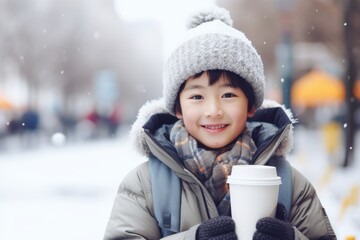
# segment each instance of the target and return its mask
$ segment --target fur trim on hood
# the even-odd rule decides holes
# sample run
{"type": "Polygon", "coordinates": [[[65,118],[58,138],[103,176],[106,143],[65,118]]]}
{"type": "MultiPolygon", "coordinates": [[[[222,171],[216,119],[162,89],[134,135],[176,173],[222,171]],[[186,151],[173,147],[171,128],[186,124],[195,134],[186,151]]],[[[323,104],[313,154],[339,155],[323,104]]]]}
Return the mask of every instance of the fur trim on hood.
{"type": "Polygon", "coordinates": [[[286,108],[285,105],[282,105],[277,102],[273,100],[265,99],[261,107],[258,109],[264,109],[268,108],[281,107],[284,111],[290,120],[292,124],[291,123],[290,128],[287,135],[286,134],[275,152],[275,155],[280,156],[286,156],[292,150],[293,146],[293,124],[297,123],[297,120],[295,119],[291,110],[286,108]]]}
{"type": "Polygon", "coordinates": [[[146,143],[144,135],[144,131],[143,127],[145,123],[149,120],[152,115],[159,113],[166,113],[168,112],[165,107],[164,101],[163,97],[159,99],[153,100],[147,102],[139,109],[137,117],[134,123],[131,128],[130,133],[130,137],[131,141],[135,148],[141,155],[148,156],[150,155],[150,151],[146,143]]]}
{"type": "MultiPolygon", "coordinates": [[[[131,128],[130,132],[130,136],[132,143],[137,151],[142,155],[146,156],[150,156],[150,151],[145,140],[143,125],[149,120],[152,115],[160,113],[168,113],[165,106],[164,99],[160,98],[161,99],[152,100],[147,102],[140,108],[138,113],[137,118],[131,128]]],[[[287,154],[291,151],[293,144],[293,127],[291,124],[290,130],[287,135],[283,139],[275,153],[277,155],[285,156],[287,154]]],[[[280,104],[275,101],[271,100],[265,100],[259,109],[264,109],[268,108],[281,107],[285,112],[292,123],[296,123],[296,122],[290,109],[286,109],[285,106],[280,104]]]]}

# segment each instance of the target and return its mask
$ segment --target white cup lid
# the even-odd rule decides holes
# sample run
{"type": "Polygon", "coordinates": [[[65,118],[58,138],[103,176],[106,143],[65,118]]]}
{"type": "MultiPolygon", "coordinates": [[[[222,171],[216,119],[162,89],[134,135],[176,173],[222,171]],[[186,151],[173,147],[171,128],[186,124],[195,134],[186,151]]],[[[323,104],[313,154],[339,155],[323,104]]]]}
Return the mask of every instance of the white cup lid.
{"type": "Polygon", "coordinates": [[[228,178],[227,183],[233,184],[252,185],[277,185],[281,184],[281,178],[277,175],[276,168],[271,166],[257,165],[236,165],[232,167],[231,175],[228,178]]]}

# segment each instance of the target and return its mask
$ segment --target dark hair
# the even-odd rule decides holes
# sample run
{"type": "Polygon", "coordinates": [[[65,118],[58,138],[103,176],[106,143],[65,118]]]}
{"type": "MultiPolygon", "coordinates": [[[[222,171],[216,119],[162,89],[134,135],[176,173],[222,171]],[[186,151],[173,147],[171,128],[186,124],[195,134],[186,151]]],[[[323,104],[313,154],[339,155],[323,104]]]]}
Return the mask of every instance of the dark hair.
{"type": "MultiPolygon", "coordinates": [[[[232,87],[236,88],[240,88],[244,93],[248,100],[248,110],[249,112],[252,108],[254,104],[255,98],[253,89],[247,81],[239,75],[227,70],[209,70],[205,71],[208,74],[209,78],[209,85],[211,86],[215,84],[220,78],[221,76],[225,76],[225,77],[229,82],[232,87]]],[[[180,96],[180,94],[184,88],[186,82],[184,82],[180,87],[175,102],[174,110],[181,113],[180,96]]],[[[194,75],[189,78],[197,78],[201,76],[204,72],[204,71],[203,71],[194,75]]]]}

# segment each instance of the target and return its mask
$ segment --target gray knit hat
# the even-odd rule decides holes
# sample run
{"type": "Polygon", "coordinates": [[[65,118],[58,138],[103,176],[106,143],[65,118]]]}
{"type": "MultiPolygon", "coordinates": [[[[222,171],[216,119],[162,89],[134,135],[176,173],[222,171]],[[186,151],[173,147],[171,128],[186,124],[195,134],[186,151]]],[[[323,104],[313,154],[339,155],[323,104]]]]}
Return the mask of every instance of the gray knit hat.
{"type": "Polygon", "coordinates": [[[163,77],[163,94],[166,108],[170,113],[175,114],[174,109],[175,102],[180,86],[184,82],[190,77],[199,72],[209,70],[225,70],[233,72],[239,75],[247,81],[253,89],[255,98],[254,104],[255,108],[261,107],[264,97],[264,91],[265,81],[263,65],[261,59],[256,50],[243,33],[232,27],[232,20],[228,11],[222,8],[217,7],[214,7],[197,12],[189,20],[187,26],[188,29],[180,44],[170,56],[164,66],[163,77]]]}

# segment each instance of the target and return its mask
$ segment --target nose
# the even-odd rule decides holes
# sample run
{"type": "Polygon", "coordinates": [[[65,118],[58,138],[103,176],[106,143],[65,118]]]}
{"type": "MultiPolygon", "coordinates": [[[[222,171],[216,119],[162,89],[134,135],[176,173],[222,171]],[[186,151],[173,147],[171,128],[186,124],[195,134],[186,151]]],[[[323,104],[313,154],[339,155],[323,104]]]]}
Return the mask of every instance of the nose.
{"type": "Polygon", "coordinates": [[[223,116],[223,110],[220,102],[216,100],[209,100],[206,105],[205,116],[208,117],[219,117],[223,116]]]}

